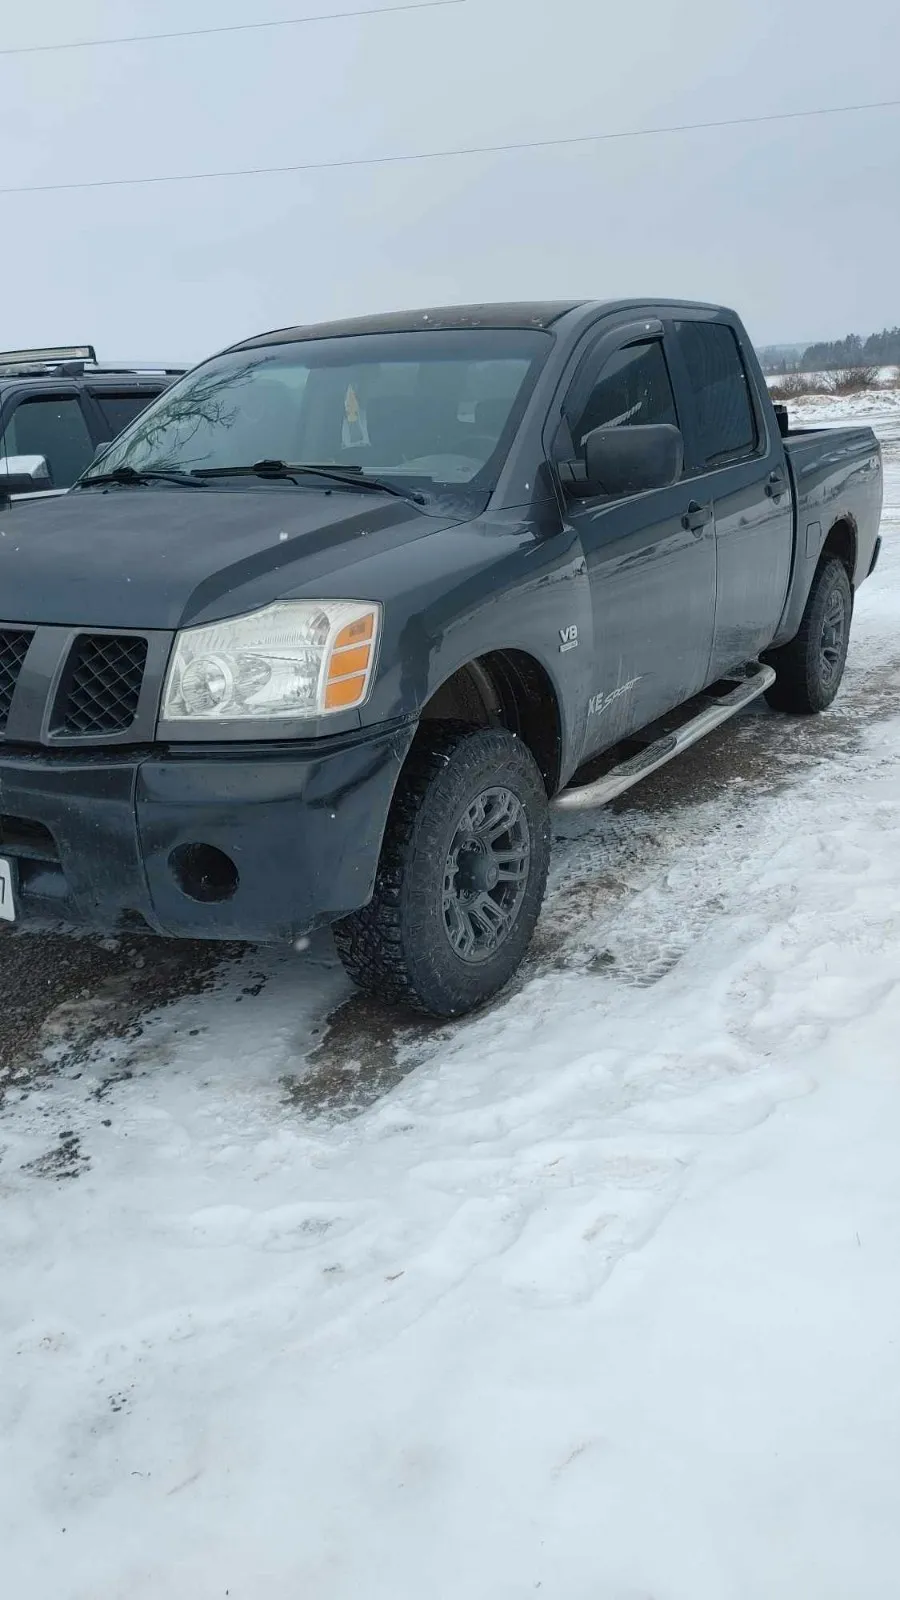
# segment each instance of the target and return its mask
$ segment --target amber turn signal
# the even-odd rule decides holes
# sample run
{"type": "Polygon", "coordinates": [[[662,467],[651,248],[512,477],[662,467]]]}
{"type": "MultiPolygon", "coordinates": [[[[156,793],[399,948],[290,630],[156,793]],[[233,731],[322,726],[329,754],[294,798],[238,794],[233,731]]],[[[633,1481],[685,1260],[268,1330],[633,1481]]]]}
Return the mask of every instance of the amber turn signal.
{"type": "Polygon", "coordinates": [[[352,709],[365,699],[369,684],[373,659],[375,624],[375,616],[371,613],[346,625],[337,635],[331,650],[326,683],[324,704],[326,710],[352,709]]]}

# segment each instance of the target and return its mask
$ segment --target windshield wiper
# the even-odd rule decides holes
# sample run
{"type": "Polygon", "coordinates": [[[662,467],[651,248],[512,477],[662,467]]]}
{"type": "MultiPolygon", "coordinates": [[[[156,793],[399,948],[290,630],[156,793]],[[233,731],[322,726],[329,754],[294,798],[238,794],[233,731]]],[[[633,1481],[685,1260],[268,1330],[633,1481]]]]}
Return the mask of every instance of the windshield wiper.
{"type": "Polygon", "coordinates": [[[426,504],[426,498],[421,492],[400,486],[376,476],[368,475],[357,464],[340,467],[303,463],[288,463],[279,459],[265,459],[245,467],[197,468],[197,475],[204,478],[254,475],[263,479],[282,480],[295,480],[300,476],[316,476],[348,487],[374,492],[381,492],[411,501],[416,504],[426,504]]]}
{"type": "Polygon", "coordinates": [[[88,487],[113,484],[138,486],[155,481],[163,481],[194,488],[203,488],[207,486],[203,479],[192,473],[181,472],[175,469],[152,468],[138,469],[124,465],[109,472],[101,473],[86,477],[80,480],[79,487],[88,487]]]}

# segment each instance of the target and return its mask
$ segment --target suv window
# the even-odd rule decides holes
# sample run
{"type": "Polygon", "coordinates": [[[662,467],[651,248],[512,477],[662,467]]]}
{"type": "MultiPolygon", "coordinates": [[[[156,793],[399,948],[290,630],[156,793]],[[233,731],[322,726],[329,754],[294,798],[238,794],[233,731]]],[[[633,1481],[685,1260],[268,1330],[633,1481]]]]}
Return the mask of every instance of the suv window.
{"type": "Polygon", "coordinates": [[[109,438],[113,439],[142,412],[159,391],[155,390],[145,392],[111,393],[94,391],[93,396],[101,411],[110,429],[109,438]]]}
{"type": "Polygon", "coordinates": [[[678,426],[675,399],[661,342],[655,340],[629,346],[614,353],[601,370],[579,414],[568,418],[575,447],[579,452],[587,434],[599,427],[630,426],[665,423],[678,426]]]}
{"type": "Polygon", "coordinates": [[[5,431],[0,452],[3,456],[38,455],[46,457],[52,488],[59,489],[70,487],[91,462],[94,446],[78,397],[67,397],[38,397],[23,399],[12,414],[5,431]]]}
{"type": "Polygon", "coordinates": [[[698,424],[701,462],[709,467],[755,453],[759,440],[746,371],[734,331],[724,323],[692,322],[675,324],[675,333],[687,371],[687,377],[694,394],[698,424]]]}

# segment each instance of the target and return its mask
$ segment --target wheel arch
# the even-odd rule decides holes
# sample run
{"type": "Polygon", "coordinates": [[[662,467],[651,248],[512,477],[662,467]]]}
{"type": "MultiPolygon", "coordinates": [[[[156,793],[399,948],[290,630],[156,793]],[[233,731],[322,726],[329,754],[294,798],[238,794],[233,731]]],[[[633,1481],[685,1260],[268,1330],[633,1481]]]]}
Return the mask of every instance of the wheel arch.
{"type": "Polygon", "coordinates": [[[823,545],[819,561],[819,566],[827,559],[834,557],[840,560],[845,567],[851,584],[851,589],[855,587],[858,544],[857,529],[853,518],[848,514],[843,514],[832,523],[823,545]]]}
{"type": "Polygon", "coordinates": [[[420,721],[455,720],[477,726],[502,727],[523,740],[539,767],[549,797],[559,788],[562,759],[562,721],[558,693],[545,667],[532,655],[516,647],[489,651],[459,666],[433,690],[420,714],[420,721]]]}

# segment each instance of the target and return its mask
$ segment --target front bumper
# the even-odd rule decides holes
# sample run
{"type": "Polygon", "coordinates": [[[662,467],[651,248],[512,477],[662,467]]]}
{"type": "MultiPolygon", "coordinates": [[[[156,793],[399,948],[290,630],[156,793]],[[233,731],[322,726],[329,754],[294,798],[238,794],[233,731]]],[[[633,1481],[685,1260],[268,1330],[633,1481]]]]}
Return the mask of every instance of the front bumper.
{"type": "Polygon", "coordinates": [[[372,895],[384,829],[396,780],[416,730],[413,724],[302,744],[55,754],[5,748],[0,751],[0,857],[12,861],[17,924],[55,918],[107,933],[144,929],[169,936],[271,942],[290,939],[364,906],[372,895]]]}

